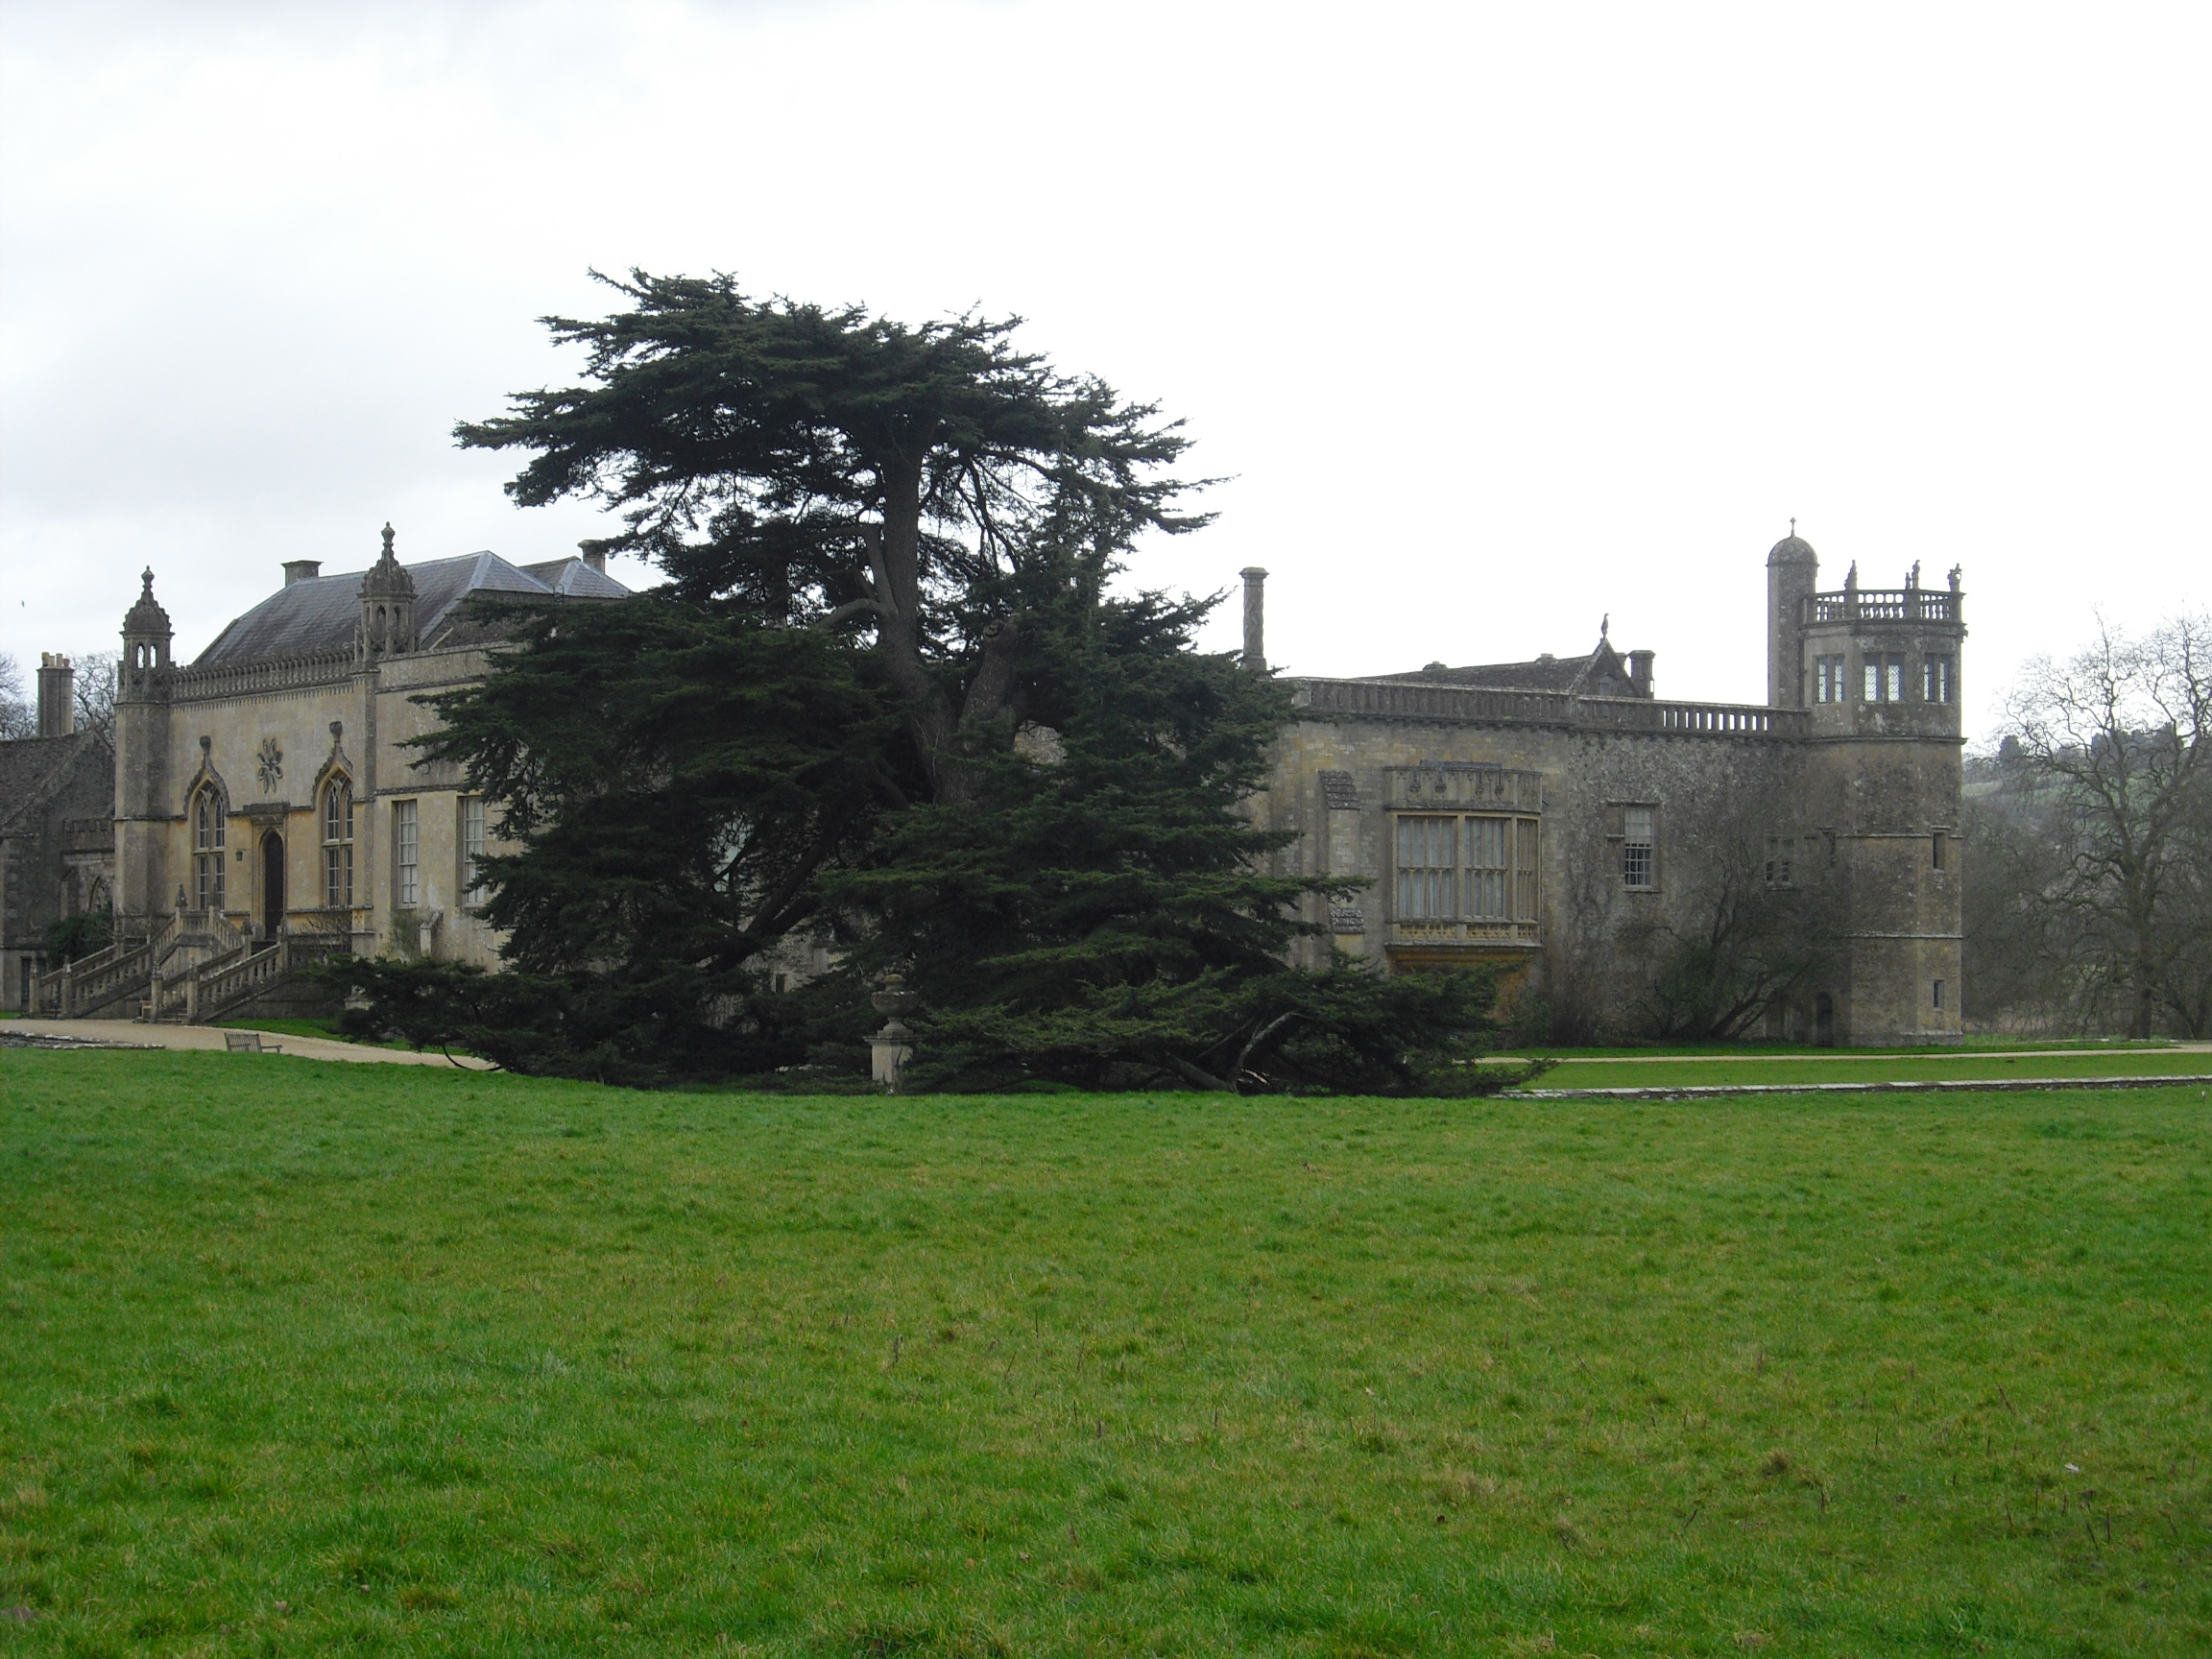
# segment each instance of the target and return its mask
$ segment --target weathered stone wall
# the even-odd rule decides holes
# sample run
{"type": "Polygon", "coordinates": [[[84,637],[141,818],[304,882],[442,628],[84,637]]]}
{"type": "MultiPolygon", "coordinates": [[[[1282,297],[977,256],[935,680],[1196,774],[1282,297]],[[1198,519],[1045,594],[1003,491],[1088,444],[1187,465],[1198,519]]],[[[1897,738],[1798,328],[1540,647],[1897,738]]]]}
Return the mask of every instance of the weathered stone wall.
{"type": "MultiPolygon", "coordinates": [[[[1397,970],[1461,959],[1506,961],[1559,1004],[1576,1003],[1601,1030],[1633,1030],[1654,939],[1694,937],[1710,926],[1728,881],[1765,881],[1771,852],[1777,879],[1803,892],[1797,902],[1838,935],[1820,969],[1770,1022],[1772,1035],[1815,1036],[1818,997],[1829,998],[1836,1040],[1850,1043],[1956,1040],[1958,880],[1954,842],[1944,870],[1930,867],[1935,831],[1955,829],[1959,784],[1956,744],[1883,734],[1861,740],[1714,731],[1589,731],[1573,720],[1477,722],[1361,718],[1299,721],[1281,736],[1265,811],[1269,824],[1300,837],[1279,856],[1284,873],[1362,878],[1370,884],[1350,902],[1310,903],[1307,920],[1334,926],[1334,947],[1397,970]],[[1440,949],[1409,940],[1396,914],[1394,831],[1385,794],[1390,769],[1441,764],[1533,771],[1542,777],[1541,939],[1440,949]],[[1648,805],[1656,822],[1655,877],[1649,889],[1629,889],[1623,880],[1622,808],[1648,805]],[[1933,1007],[1932,984],[1946,980],[1945,1007],[1933,1007]]],[[[1330,946],[1312,940],[1302,952],[1309,965],[1325,959],[1330,946]]]]}
{"type": "Polygon", "coordinates": [[[112,898],[114,876],[109,820],[114,787],[113,757],[94,733],[81,732],[59,736],[10,740],[0,772],[6,786],[0,790],[0,1007],[25,1007],[30,974],[37,971],[50,924],[112,898]]]}
{"type": "Polygon", "coordinates": [[[466,901],[461,834],[462,783],[457,768],[425,762],[406,742],[436,728],[436,715],[411,699],[472,683],[484,676],[489,659],[481,647],[386,659],[373,666],[325,665],[320,673],[246,669],[214,676],[178,674],[170,702],[143,709],[132,730],[154,753],[133,758],[132,794],[143,802],[146,832],[135,857],[155,915],[174,907],[180,886],[195,903],[193,797],[211,782],[225,800],[225,915],[241,931],[265,936],[271,925],[264,859],[270,836],[282,844],[286,924],[349,931],[357,953],[401,952],[493,965],[498,941],[466,901]],[[322,791],[338,775],[350,781],[354,802],[352,905],[339,911],[326,906],[322,791]],[[403,910],[395,894],[394,806],[400,801],[414,802],[418,824],[419,902],[403,910]]]}

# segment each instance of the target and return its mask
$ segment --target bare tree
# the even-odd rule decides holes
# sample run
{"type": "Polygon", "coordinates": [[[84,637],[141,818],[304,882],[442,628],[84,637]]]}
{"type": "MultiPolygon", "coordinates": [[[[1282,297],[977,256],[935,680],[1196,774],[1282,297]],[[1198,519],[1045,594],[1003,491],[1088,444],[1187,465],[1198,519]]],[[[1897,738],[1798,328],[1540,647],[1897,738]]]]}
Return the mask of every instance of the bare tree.
{"type": "Polygon", "coordinates": [[[1674,876],[1683,895],[1671,908],[1630,923],[1621,933],[1623,954],[1641,969],[1634,1005],[1646,1033],[1663,1040],[1722,1042],[1746,1037],[1777,1004],[1786,1004],[1829,961],[1839,935],[1841,895],[1825,872],[1781,867],[1764,852],[1764,821],[1742,812],[1724,813],[1696,849],[1677,857],[1674,876]]]}
{"type": "MultiPolygon", "coordinates": [[[[1789,825],[1776,821],[1770,806],[1791,785],[1786,766],[1734,796],[1702,804],[1670,842],[1666,896],[1624,889],[1622,840],[1594,813],[1559,828],[1555,921],[1545,950],[1541,997],[1521,1014],[1533,1038],[1573,1045],[1637,1039],[1726,1042],[1749,1036],[1778,1008],[1786,1008],[1835,957],[1846,926],[1847,894],[1824,865],[1803,857],[1804,836],[1788,835],[1779,854],[1774,836],[1789,825]]],[[[1599,781],[1599,795],[1631,793],[1647,783],[1625,778],[1599,781]]]]}
{"type": "Polygon", "coordinates": [[[21,669],[11,655],[0,654],[0,740],[36,736],[36,716],[35,708],[26,697],[21,669]]]}
{"type": "Polygon", "coordinates": [[[2007,704],[2007,741],[2001,753],[2011,787],[2034,801],[2053,853],[2052,872],[2034,899],[2073,940],[2089,990],[2118,1000],[2130,1035],[2151,1036],[2163,1008],[2195,1034],[2204,1028],[2207,997],[2206,888],[2212,843],[2212,752],[2205,735],[2212,713],[2212,616],[2181,615],[2138,638],[2102,624],[2095,644],[2064,663],[2032,661],[2007,704]]]}
{"type": "Polygon", "coordinates": [[[1963,868],[1971,874],[1962,890],[1962,1015],[1972,1028],[2045,1033],[2088,1028],[2096,1023],[2097,977],[2084,969],[2083,940],[2077,917],[2045,902],[2066,864],[2065,848],[2051,823],[2052,796],[2024,768],[1992,757],[1968,757],[1961,820],[1963,868]]]}
{"type": "Polygon", "coordinates": [[[74,659],[74,689],[75,722],[78,729],[94,732],[107,748],[113,750],[116,689],[119,654],[109,651],[84,653],[74,659]]]}

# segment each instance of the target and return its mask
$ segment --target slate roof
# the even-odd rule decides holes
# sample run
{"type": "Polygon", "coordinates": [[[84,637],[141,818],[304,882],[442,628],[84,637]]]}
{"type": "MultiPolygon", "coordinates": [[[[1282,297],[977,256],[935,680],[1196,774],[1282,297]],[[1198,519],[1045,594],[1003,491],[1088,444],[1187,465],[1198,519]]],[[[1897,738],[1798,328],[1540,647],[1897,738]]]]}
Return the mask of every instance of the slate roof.
{"type": "Polygon", "coordinates": [[[1628,697],[1642,695],[1632,686],[1627,660],[1603,637],[1588,655],[1558,658],[1546,656],[1533,661],[1452,667],[1437,662],[1416,671],[1377,677],[1391,683],[1442,684],[1628,697]]]}
{"type": "Polygon", "coordinates": [[[100,740],[91,731],[81,731],[59,736],[0,741],[0,833],[18,829],[30,808],[42,803],[81,753],[100,740]]]}
{"type": "MultiPolygon", "coordinates": [[[[284,587],[230,622],[200,655],[194,666],[245,661],[341,650],[353,644],[360,618],[359,596],[365,571],[306,578],[284,587]]],[[[421,648],[432,648],[454,630],[459,605],[473,593],[490,592],[614,599],[629,596],[630,589],[575,557],[518,567],[488,550],[464,556],[405,565],[416,589],[415,622],[421,648]]]]}

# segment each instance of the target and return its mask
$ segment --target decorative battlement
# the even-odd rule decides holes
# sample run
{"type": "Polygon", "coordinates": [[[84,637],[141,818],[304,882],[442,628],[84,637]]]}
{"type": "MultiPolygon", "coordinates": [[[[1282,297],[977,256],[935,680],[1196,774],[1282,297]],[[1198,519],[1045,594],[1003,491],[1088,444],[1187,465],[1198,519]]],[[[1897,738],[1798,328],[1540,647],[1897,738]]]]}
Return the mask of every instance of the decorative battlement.
{"type": "Polygon", "coordinates": [[[1847,588],[1842,590],[1814,594],[1802,600],[1800,621],[1805,624],[1863,621],[1922,623],[1955,626],[1960,622],[1962,593],[1958,589],[1934,589],[1914,588],[1883,590],[1847,588]]]}
{"type": "Polygon", "coordinates": [[[355,651],[349,647],[340,650],[175,670],[172,682],[173,698],[180,702],[224,698],[261,692],[343,683],[359,665],[355,651]]]}
{"type": "Polygon", "coordinates": [[[1571,693],[1396,682],[1315,679],[1292,681],[1294,707],[1317,713],[1398,720],[1486,724],[1530,724],[1584,730],[1671,733],[1730,737],[1798,738],[1812,734],[1808,710],[1755,706],[1696,704],[1636,698],[1589,698],[1571,693]]]}

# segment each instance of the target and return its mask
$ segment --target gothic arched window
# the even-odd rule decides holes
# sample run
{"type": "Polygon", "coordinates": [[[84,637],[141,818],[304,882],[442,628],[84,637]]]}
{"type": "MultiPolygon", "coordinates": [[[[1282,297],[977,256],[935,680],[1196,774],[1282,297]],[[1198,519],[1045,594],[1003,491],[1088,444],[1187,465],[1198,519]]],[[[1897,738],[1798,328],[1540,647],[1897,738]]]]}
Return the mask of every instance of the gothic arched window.
{"type": "Polygon", "coordinates": [[[325,787],[323,805],[323,837],[325,908],[349,908],[353,902],[353,865],[354,809],[349,781],[341,775],[332,777],[325,787]]]}
{"type": "Polygon", "coordinates": [[[196,794],[192,817],[196,908],[204,913],[225,909],[226,805],[218,789],[211,783],[203,786],[196,794]]]}

